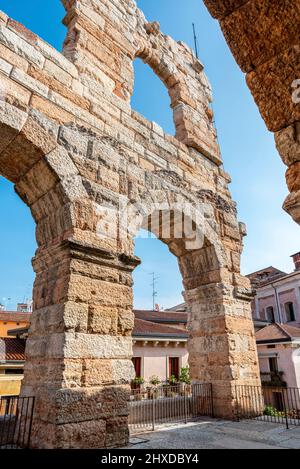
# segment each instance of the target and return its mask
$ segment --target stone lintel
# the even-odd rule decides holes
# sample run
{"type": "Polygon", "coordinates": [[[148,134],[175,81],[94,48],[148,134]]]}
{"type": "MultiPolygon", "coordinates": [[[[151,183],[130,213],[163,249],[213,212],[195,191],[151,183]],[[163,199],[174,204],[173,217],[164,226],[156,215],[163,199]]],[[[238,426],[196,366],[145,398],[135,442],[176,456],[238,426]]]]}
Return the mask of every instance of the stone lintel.
{"type": "Polygon", "coordinates": [[[114,252],[107,249],[100,248],[91,244],[72,239],[68,239],[63,241],[58,245],[51,248],[45,252],[39,251],[32,261],[34,266],[43,261],[47,263],[47,264],[53,262],[53,256],[59,263],[61,260],[61,252],[68,252],[70,256],[70,260],[75,259],[81,260],[87,262],[114,268],[124,271],[131,272],[142,262],[138,257],[122,253],[120,254],[114,252]]]}

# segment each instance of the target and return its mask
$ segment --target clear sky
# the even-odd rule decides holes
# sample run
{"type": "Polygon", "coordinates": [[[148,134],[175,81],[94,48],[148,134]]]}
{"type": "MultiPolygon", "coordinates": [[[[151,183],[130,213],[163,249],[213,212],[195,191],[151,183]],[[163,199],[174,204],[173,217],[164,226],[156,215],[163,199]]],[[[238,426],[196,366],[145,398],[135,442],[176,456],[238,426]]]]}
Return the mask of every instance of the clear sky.
{"type": "MultiPolygon", "coordinates": [[[[225,168],[232,176],[231,192],[238,203],[239,219],[247,223],[248,231],[243,258],[243,273],[248,273],[270,265],[289,271],[294,270],[289,256],[300,249],[299,228],[281,208],[283,201],[288,193],[284,178],[285,169],[276,151],[272,135],[268,133],[253,101],[242,74],[235,63],[222,36],[217,22],[212,19],[200,0],[139,0],[138,3],[150,21],[158,20],[164,32],[193,46],[192,23],[196,25],[199,44],[199,55],[213,88],[215,117],[225,168]]],[[[11,184],[0,178],[0,218],[1,222],[0,239],[0,298],[13,298],[6,303],[11,307],[29,295],[33,277],[30,261],[35,249],[34,226],[29,211],[14,193],[11,184]]],[[[144,264],[135,271],[135,306],[141,308],[151,307],[151,272],[155,271],[157,276],[158,303],[166,308],[181,301],[181,280],[176,260],[162,243],[154,239],[137,239],[136,244],[136,254],[142,258],[144,264]]],[[[37,0],[0,0],[0,9],[24,24],[60,50],[65,34],[65,28],[59,23],[65,12],[59,0],[43,1],[37,0]]],[[[169,134],[174,132],[168,94],[163,85],[148,67],[136,60],[135,66],[136,74],[135,90],[132,103],[134,108],[148,118],[157,121],[169,134]]]]}

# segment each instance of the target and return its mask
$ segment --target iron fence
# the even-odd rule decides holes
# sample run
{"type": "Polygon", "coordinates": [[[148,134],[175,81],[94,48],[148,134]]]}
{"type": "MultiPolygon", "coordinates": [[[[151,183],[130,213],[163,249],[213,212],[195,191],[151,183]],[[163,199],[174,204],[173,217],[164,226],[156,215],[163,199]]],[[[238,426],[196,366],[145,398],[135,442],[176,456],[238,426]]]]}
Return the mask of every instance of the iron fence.
{"type": "Polygon", "coordinates": [[[208,416],[213,417],[213,409],[212,386],[209,384],[198,384],[187,385],[181,384],[146,387],[132,390],[130,405],[129,426],[131,432],[135,433],[143,431],[154,431],[157,425],[175,422],[187,422],[202,416],[208,416]]]}
{"type": "Polygon", "coordinates": [[[300,426],[300,388],[292,388],[276,386],[236,386],[236,417],[238,420],[245,419],[251,419],[255,418],[259,420],[280,424],[285,424],[288,430],[290,426],[300,426]]]}
{"type": "Polygon", "coordinates": [[[28,448],[29,446],[31,431],[35,397],[5,396],[7,397],[0,397],[0,449],[24,448],[28,448]]]}

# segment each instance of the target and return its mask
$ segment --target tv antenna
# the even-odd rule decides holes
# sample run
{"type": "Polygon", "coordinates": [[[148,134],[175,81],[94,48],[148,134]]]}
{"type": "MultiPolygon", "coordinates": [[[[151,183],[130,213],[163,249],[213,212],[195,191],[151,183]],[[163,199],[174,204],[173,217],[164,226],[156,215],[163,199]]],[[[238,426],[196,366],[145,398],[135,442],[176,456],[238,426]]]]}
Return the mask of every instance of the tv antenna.
{"type": "Polygon", "coordinates": [[[199,59],[198,50],[198,41],[196,33],[195,25],[196,24],[192,23],[193,30],[194,40],[195,50],[196,58],[199,59]]]}
{"type": "Polygon", "coordinates": [[[157,281],[159,277],[155,277],[155,272],[153,272],[148,275],[152,275],[152,281],[150,285],[152,286],[152,293],[153,309],[152,309],[154,312],[155,308],[155,298],[156,298],[158,294],[156,290],[156,281],[157,281]]]}

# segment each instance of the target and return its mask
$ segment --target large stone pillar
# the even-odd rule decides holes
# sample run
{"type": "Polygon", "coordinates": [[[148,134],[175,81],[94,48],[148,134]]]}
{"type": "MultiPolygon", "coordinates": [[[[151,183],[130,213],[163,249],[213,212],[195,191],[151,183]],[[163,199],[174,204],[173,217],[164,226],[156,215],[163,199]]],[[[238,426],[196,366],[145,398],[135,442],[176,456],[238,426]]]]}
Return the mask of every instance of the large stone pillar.
{"type": "Polygon", "coordinates": [[[252,385],[259,386],[260,384],[257,353],[252,319],[249,301],[233,297],[232,288],[221,283],[215,283],[201,286],[186,292],[185,297],[190,309],[189,322],[191,337],[189,344],[189,363],[193,379],[212,384],[214,404],[214,416],[232,420],[236,411],[235,402],[237,386],[252,385]]]}
{"type": "MultiPolygon", "coordinates": [[[[182,253],[179,260],[180,267],[183,275],[185,290],[184,296],[187,303],[189,312],[188,323],[190,338],[188,345],[190,370],[192,379],[198,381],[212,384],[214,404],[214,416],[222,418],[233,419],[237,409],[236,405],[237,387],[244,386],[261,386],[254,327],[251,310],[251,301],[253,297],[250,283],[248,279],[240,275],[240,253],[242,249],[242,238],[244,231],[234,218],[227,216],[220,225],[220,230],[223,235],[223,246],[219,251],[217,243],[213,246],[206,241],[201,249],[194,251],[182,253]],[[230,219],[232,228],[230,233],[227,226],[230,219]],[[235,234],[236,241],[232,240],[235,234]]],[[[253,401],[249,405],[248,411],[258,412],[257,403],[253,401]]]]}
{"type": "Polygon", "coordinates": [[[138,261],[134,258],[114,255],[110,252],[72,240],[65,240],[46,249],[39,250],[33,263],[37,275],[34,288],[34,309],[26,351],[27,357],[22,395],[35,395],[36,403],[31,442],[32,447],[41,448],[96,448],[126,445],[128,441],[128,427],[127,423],[129,391],[129,383],[134,374],[131,361],[132,349],[131,333],[133,326],[131,272],[138,261]]]}

